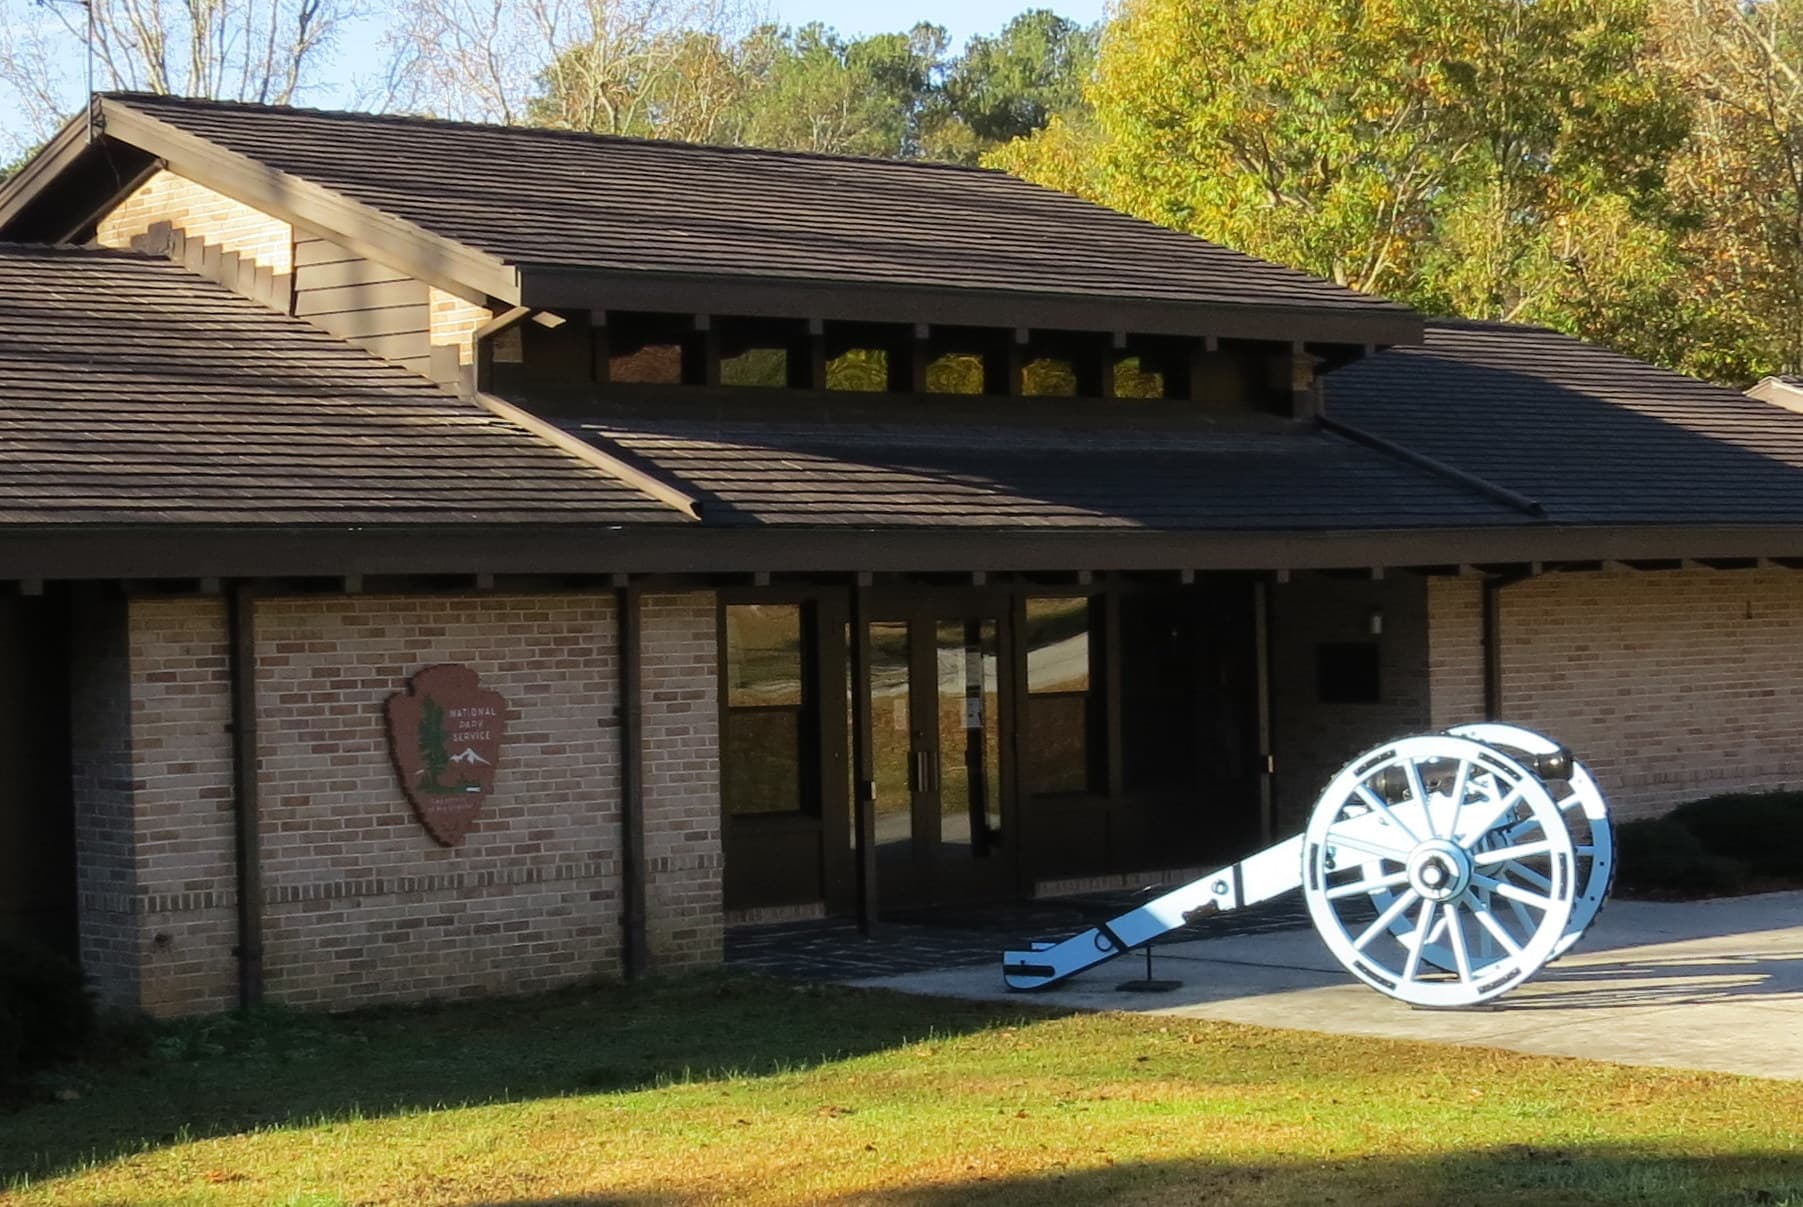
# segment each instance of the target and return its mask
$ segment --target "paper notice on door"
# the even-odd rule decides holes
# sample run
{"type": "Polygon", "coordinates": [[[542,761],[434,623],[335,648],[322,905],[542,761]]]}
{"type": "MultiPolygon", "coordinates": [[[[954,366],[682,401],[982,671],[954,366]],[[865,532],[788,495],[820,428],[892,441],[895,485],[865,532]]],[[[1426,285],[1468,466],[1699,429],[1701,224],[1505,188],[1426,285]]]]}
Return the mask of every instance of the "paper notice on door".
{"type": "Polygon", "coordinates": [[[983,705],[983,698],[978,696],[964,698],[964,727],[968,730],[980,730],[984,728],[983,705]]]}

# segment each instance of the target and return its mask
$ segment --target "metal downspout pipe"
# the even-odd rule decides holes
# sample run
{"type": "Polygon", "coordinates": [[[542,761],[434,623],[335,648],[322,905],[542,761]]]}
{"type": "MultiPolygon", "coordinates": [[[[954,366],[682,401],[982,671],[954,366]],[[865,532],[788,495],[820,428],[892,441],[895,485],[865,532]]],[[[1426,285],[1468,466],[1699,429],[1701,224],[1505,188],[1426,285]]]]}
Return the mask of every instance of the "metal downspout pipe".
{"type": "Polygon", "coordinates": [[[250,1008],[261,1002],[264,988],[262,889],[260,853],[260,821],[255,669],[254,592],[249,584],[237,581],[230,586],[227,598],[228,676],[231,701],[231,719],[237,922],[237,941],[238,1001],[240,1008],[250,1008]]]}

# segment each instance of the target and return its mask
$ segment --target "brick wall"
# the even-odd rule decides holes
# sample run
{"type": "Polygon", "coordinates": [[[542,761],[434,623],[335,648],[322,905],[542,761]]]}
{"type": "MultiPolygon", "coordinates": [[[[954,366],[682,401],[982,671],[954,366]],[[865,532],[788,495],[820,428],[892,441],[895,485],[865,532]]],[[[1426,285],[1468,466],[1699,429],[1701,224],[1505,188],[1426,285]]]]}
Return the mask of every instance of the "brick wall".
{"type": "MultiPolygon", "coordinates": [[[[1500,593],[1502,718],[1545,731],[1568,744],[1592,768],[1619,817],[1650,816],[1689,799],[1741,788],[1770,789],[1803,785],[1803,698],[1795,687],[1803,678],[1803,581],[1785,570],[1637,572],[1623,569],[1604,572],[1548,575],[1503,588],[1500,593]]],[[[1436,724],[1480,715],[1482,695],[1472,698],[1467,670],[1482,653],[1474,584],[1434,590],[1431,639],[1449,703],[1435,706],[1436,724]]]]}
{"type": "Polygon", "coordinates": [[[129,248],[133,237],[145,233],[155,222],[166,221],[181,231],[282,274],[292,272],[293,229],[286,223],[166,170],[158,171],[123,200],[101,221],[95,238],[104,247],[129,248]]]}
{"type": "Polygon", "coordinates": [[[1436,577],[1428,580],[1428,672],[1430,681],[1431,727],[1437,730],[1484,719],[1484,686],[1482,636],[1482,579],[1474,574],[1456,577],[1436,577]]]}
{"type": "MultiPolygon", "coordinates": [[[[255,607],[266,990],[272,1000],[309,1007],[536,989],[617,969],[620,944],[620,801],[616,639],[612,595],[484,596],[455,597],[304,597],[259,600],[255,607]],[[469,665],[508,701],[507,729],[493,795],[461,847],[440,847],[416,820],[396,781],[386,744],[384,703],[418,669],[447,661],[469,665]]],[[[75,698],[84,960],[108,1000],[167,1014],[213,1011],[234,1003],[236,926],[229,685],[224,604],[217,599],[135,600],[94,616],[77,668],[75,698]]],[[[654,968],[716,962],[722,953],[713,598],[710,594],[646,597],[644,706],[649,917],[654,968]]]]}
{"type": "Polygon", "coordinates": [[[1310,575],[1271,588],[1273,753],[1277,764],[1275,834],[1285,836],[1301,831],[1326,781],[1356,754],[1391,738],[1426,729],[1429,712],[1426,584],[1420,577],[1398,574],[1379,581],[1339,579],[1310,575]],[[1327,703],[1319,700],[1316,649],[1322,644],[1374,641],[1378,642],[1381,697],[1376,703],[1327,703]],[[1383,633],[1375,637],[1369,632],[1372,613],[1381,613],[1383,633]]]}
{"type": "Polygon", "coordinates": [[[430,343],[434,346],[448,345],[457,347],[459,364],[470,365],[473,359],[473,333],[494,317],[487,308],[470,303],[455,295],[432,287],[430,291],[430,343]]]}
{"type": "Polygon", "coordinates": [[[208,1011],[230,1007],[236,1001],[236,894],[230,698],[225,605],[218,597],[131,601],[131,746],[141,1006],[156,1013],[208,1011]]]}
{"type": "Polygon", "coordinates": [[[645,596],[642,600],[647,885],[649,945],[654,965],[668,967],[719,962],[723,946],[722,854],[718,743],[716,610],[712,594],[645,596]]]}
{"type": "Polygon", "coordinates": [[[103,1004],[133,1006],[139,999],[139,959],[130,728],[130,652],[126,601],[82,593],[74,601],[70,710],[71,782],[75,826],[80,960],[103,1004]]]}

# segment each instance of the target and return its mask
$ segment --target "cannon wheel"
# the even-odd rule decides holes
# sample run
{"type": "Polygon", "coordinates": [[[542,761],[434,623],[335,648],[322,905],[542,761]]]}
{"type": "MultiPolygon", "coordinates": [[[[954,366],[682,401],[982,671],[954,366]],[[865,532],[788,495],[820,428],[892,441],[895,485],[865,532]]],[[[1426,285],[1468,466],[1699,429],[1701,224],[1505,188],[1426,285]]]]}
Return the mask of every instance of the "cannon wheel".
{"type": "MultiPolygon", "coordinates": [[[[1568,778],[1547,784],[1572,832],[1577,873],[1577,892],[1570,921],[1553,954],[1555,959],[1567,952],[1583,935],[1599,913],[1612,888],[1615,872],[1613,830],[1604,796],[1585,767],[1573,757],[1568,778]]],[[[1561,751],[1559,744],[1546,736],[1518,726],[1491,722],[1459,726],[1448,731],[1455,736],[1467,737],[1513,754],[1518,752],[1532,756],[1552,755],[1561,751]]]]}
{"type": "MultiPolygon", "coordinates": [[[[1615,870],[1613,834],[1605,800],[1588,771],[1553,740],[1537,732],[1509,724],[1489,722],[1460,726],[1446,731],[1452,735],[1469,738],[1502,750],[1517,759],[1562,755],[1568,759],[1568,773],[1557,779],[1544,779],[1573,836],[1577,890],[1570,923],[1553,952],[1552,960],[1564,955],[1581,938],[1596,917],[1612,888],[1615,870]]],[[[1444,945],[1429,944],[1422,958],[1439,969],[1452,968],[1453,955],[1444,945]]],[[[1407,942],[1414,929],[1411,920],[1400,916],[1390,927],[1397,936],[1407,942]]],[[[1392,903],[1395,895],[1386,888],[1372,894],[1372,906],[1382,912],[1392,903]]],[[[1492,844],[1505,844],[1512,839],[1504,832],[1491,836],[1492,844]]]]}
{"type": "Polygon", "coordinates": [[[1541,780],[1512,756],[1480,741],[1451,735],[1425,735],[1383,745],[1354,760],[1331,781],[1312,813],[1303,844],[1303,890],[1315,927],[1337,959],[1354,975],[1389,996],[1424,1007],[1463,1007],[1488,1001],[1532,976],[1551,959],[1569,926],[1577,891],[1574,847],[1564,815],[1541,780]],[[1373,897],[1388,893],[1388,904],[1374,911],[1373,897]],[[1399,935],[1391,926],[1405,917],[1409,928],[1399,935]]]}

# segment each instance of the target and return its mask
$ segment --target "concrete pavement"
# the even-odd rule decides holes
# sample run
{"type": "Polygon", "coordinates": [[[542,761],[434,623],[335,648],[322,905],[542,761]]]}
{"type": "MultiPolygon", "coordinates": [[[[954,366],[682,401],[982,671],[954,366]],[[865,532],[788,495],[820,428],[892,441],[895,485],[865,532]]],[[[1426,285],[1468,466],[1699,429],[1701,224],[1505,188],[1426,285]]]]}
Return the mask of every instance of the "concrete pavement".
{"type": "MultiPolygon", "coordinates": [[[[1580,945],[1529,983],[1487,1007],[1458,1011],[1417,1010],[1365,987],[1340,968],[1312,929],[1191,941],[1157,947],[1155,976],[1183,981],[1182,988],[1159,996],[1117,992],[1116,984],[1143,975],[1144,963],[1137,955],[1091,970],[1052,990],[1020,999],[1073,1008],[1165,1014],[1316,1031],[1487,1046],[1522,1052],[1803,1080],[1803,891],[1689,903],[1609,902],[1580,945]]],[[[994,966],[911,973],[856,982],[908,992],[981,999],[1015,998],[1000,984],[999,959],[994,966]]]]}

